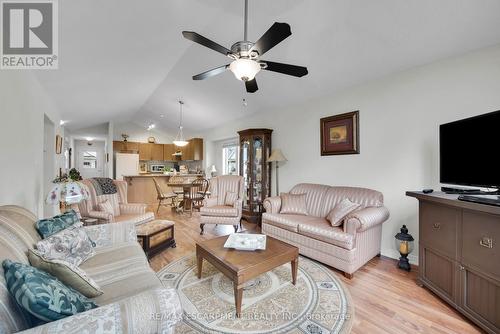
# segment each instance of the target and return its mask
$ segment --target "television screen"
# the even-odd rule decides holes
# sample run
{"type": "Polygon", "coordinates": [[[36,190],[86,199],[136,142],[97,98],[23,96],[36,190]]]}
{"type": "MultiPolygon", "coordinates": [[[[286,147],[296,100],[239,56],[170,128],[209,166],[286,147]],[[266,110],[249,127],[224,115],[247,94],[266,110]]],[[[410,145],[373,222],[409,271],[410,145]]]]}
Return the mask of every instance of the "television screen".
{"type": "Polygon", "coordinates": [[[445,124],[440,126],[440,183],[463,185],[489,187],[500,187],[500,166],[497,162],[498,155],[500,152],[500,111],[494,112],[445,124]]]}

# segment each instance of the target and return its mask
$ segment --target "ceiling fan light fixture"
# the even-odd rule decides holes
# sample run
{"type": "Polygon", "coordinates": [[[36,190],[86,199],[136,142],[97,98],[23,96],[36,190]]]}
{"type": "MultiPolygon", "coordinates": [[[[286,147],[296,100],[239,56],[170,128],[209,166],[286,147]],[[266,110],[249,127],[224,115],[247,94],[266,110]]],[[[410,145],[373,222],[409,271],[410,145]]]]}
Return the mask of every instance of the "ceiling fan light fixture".
{"type": "Polygon", "coordinates": [[[256,75],[261,69],[261,65],[254,60],[244,58],[240,58],[233,61],[228,67],[238,80],[245,81],[250,81],[254,79],[256,75]]]}

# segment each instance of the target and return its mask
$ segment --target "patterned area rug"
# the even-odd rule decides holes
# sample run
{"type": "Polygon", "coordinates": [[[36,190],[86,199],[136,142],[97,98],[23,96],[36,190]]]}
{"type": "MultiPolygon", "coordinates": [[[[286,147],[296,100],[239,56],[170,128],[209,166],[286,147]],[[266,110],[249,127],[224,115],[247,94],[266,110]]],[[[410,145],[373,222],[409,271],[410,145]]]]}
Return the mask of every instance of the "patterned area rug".
{"type": "Polygon", "coordinates": [[[295,287],[291,282],[291,266],[287,263],[247,283],[243,293],[242,315],[239,319],[235,317],[233,286],[231,281],[206,261],[203,264],[202,280],[196,277],[196,256],[192,254],[166,266],[157,274],[165,287],[172,287],[178,290],[184,313],[184,319],[176,328],[175,333],[297,333],[319,334],[340,333],[350,333],[354,316],[354,307],[348,291],[329,269],[304,257],[300,257],[297,283],[295,287]]]}

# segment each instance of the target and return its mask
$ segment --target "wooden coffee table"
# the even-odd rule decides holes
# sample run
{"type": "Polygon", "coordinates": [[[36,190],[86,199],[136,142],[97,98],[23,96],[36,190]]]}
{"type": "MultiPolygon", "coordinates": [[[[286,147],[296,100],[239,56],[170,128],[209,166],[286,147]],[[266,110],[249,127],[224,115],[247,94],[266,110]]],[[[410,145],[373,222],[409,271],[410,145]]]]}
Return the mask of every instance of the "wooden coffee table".
{"type": "Polygon", "coordinates": [[[248,251],[242,251],[224,248],[224,244],[229,236],[224,236],[201,242],[196,244],[196,254],[197,260],[198,278],[201,278],[203,259],[207,260],[212,265],[233,281],[236,311],[236,316],[239,317],[241,313],[242,298],[244,283],[262,274],[288,262],[291,262],[292,280],[292,284],[296,284],[298,265],[298,257],[299,253],[298,248],[271,237],[267,235],[266,250],[248,251]]]}

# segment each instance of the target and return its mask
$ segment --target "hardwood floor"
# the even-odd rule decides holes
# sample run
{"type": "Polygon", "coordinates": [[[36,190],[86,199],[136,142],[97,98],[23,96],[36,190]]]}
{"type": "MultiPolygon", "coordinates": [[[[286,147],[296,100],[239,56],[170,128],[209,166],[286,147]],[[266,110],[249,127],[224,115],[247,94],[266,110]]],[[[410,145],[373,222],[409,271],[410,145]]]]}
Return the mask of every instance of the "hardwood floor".
{"type": "MultiPolygon", "coordinates": [[[[346,279],[339,270],[331,269],[348,288],[355,306],[355,319],[352,333],[445,333],[483,333],[481,330],[442,301],[427,289],[417,286],[416,281],[418,267],[414,268],[410,273],[397,269],[395,260],[381,257],[372,259],[369,263],[356,272],[353,279],[346,279]]],[[[151,259],[151,265],[154,270],[158,271],[169,263],[195,251],[195,241],[208,239],[221,235],[226,235],[234,231],[233,226],[205,226],[205,235],[199,236],[199,214],[195,212],[191,218],[189,214],[179,215],[171,212],[169,208],[161,208],[157,218],[175,220],[175,236],[177,247],[168,249],[151,259]]],[[[243,221],[243,230],[256,233],[260,233],[260,228],[253,224],[243,221]]]]}

